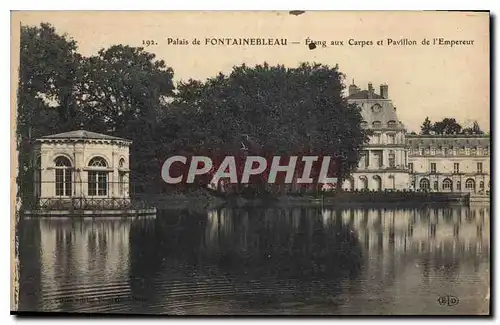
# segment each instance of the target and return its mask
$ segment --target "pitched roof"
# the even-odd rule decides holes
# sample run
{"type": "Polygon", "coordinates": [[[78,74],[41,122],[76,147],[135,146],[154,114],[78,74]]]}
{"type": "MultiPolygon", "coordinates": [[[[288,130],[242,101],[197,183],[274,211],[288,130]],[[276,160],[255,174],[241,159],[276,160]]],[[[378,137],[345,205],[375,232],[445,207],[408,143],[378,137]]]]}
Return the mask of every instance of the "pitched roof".
{"type": "Polygon", "coordinates": [[[373,92],[371,94],[369,90],[361,90],[363,91],[359,91],[347,97],[347,99],[385,99],[382,96],[373,92]]]}
{"type": "Polygon", "coordinates": [[[74,131],[66,132],[42,137],[42,139],[99,139],[110,140],[131,141],[126,139],[118,137],[88,131],[84,130],[76,130],[74,131]]]}

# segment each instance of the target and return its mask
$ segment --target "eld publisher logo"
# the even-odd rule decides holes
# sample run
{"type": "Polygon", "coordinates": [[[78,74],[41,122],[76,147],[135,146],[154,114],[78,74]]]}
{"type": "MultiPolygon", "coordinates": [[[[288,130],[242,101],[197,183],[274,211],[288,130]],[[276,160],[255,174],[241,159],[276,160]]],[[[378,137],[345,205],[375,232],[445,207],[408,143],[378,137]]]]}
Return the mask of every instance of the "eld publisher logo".
{"type": "Polygon", "coordinates": [[[443,306],[453,306],[458,305],[459,301],[460,300],[456,297],[451,295],[443,295],[438,298],[438,303],[443,306]]]}

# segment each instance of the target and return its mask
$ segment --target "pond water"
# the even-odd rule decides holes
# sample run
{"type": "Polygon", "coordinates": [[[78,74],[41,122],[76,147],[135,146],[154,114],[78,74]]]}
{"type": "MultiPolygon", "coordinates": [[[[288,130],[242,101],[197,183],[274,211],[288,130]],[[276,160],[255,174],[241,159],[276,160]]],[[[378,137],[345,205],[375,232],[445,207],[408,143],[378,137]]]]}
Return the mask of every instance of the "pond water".
{"type": "Polygon", "coordinates": [[[489,309],[490,245],[490,206],[458,206],[393,209],[365,208],[334,209],[322,208],[259,208],[237,209],[224,208],[200,212],[178,211],[160,211],[156,218],[23,219],[19,225],[20,261],[20,276],[19,311],[47,311],[193,315],[252,315],[256,314],[351,315],[426,315],[487,314],[489,309]]]}

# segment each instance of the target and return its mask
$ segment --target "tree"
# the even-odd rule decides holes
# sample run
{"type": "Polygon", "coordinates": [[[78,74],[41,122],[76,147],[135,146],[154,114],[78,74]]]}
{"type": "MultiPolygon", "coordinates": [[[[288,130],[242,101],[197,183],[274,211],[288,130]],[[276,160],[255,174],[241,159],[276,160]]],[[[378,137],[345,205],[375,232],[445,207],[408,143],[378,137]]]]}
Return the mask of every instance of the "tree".
{"type": "Polygon", "coordinates": [[[165,98],[171,96],[174,90],[172,69],[167,67],[164,61],[155,59],[155,55],[138,48],[120,45],[100,50],[97,55],[85,58],[78,54],[76,42],[65,35],[60,36],[50,24],[41,24],[40,27],[21,27],[21,49],[18,100],[17,128],[19,159],[19,179],[20,193],[28,193],[32,191],[26,187],[32,184],[30,166],[31,139],[49,134],[64,132],[81,128],[127,138],[133,141],[131,151],[133,176],[140,175],[142,180],[158,179],[159,163],[156,158],[161,145],[157,139],[161,129],[161,121],[165,116],[166,107],[165,98]]]}
{"type": "Polygon", "coordinates": [[[172,81],[173,75],[173,69],[166,67],[164,60],[155,61],[155,55],[138,48],[120,45],[116,45],[106,49],[101,49],[96,56],[89,57],[82,62],[79,92],[81,107],[88,122],[98,126],[105,131],[110,129],[118,134],[129,136],[137,131],[144,132],[129,124],[135,120],[146,120],[151,119],[155,120],[160,117],[164,108],[163,98],[173,95],[174,86],[172,81]]]}
{"type": "Polygon", "coordinates": [[[188,147],[195,149],[216,150],[230,150],[233,140],[244,134],[251,136],[257,142],[264,152],[276,155],[290,155],[298,152],[331,155],[338,155],[341,168],[340,180],[348,174],[357,166],[361,147],[367,140],[368,132],[360,127],[362,120],[360,109],[353,105],[349,105],[342,95],[344,77],[338,70],[324,65],[303,63],[298,68],[286,68],[282,65],[272,66],[265,63],[251,68],[244,65],[235,67],[229,75],[219,74],[203,83],[191,80],[178,86],[178,95],[175,102],[191,107],[190,123],[185,124],[188,135],[188,147]]]}
{"type": "Polygon", "coordinates": [[[477,121],[474,121],[472,127],[468,127],[463,129],[462,132],[464,134],[484,134],[484,133],[481,129],[477,121]]]}
{"type": "Polygon", "coordinates": [[[121,45],[114,45],[107,49],[101,49],[97,55],[82,60],[80,81],[78,86],[79,94],[79,100],[85,126],[93,131],[107,133],[133,140],[131,148],[131,170],[133,170],[131,182],[146,181],[150,183],[150,187],[154,187],[150,182],[160,179],[158,172],[161,166],[156,156],[160,144],[157,135],[159,129],[163,129],[160,124],[165,115],[165,98],[173,96],[174,85],[172,80],[173,76],[173,70],[167,66],[163,60],[157,60],[154,54],[147,52],[142,48],[138,48],[121,45]]]}
{"type": "Polygon", "coordinates": [[[437,134],[458,134],[462,131],[462,126],[454,119],[456,118],[445,118],[441,121],[435,122],[432,128],[433,131],[437,134]]]}
{"type": "Polygon", "coordinates": [[[32,176],[33,162],[30,155],[34,138],[61,130],[71,128],[75,120],[76,110],[76,104],[73,96],[74,88],[77,78],[77,73],[80,56],[76,51],[76,42],[65,35],[58,35],[55,30],[50,24],[43,23],[38,27],[21,26],[20,41],[20,60],[18,89],[17,126],[16,133],[17,137],[18,161],[19,166],[17,183],[19,187],[19,195],[23,202],[30,201],[33,181],[32,176]]]}
{"type": "Polygon", "coordinates": [[[421,126],[421,130],[420,134],[423,135],[429,135],[432,130],[433,127],[431,122],[429,118],[427,116],[421,126]]]}
{"type": "Polygon", "coordinates": [[[74,98],[74,88],[77,81],[78,68],[81,57],[77,52],[76,42],[65,35],[58,35],[55,30],[50,24],[43,23],[38,27],[21,26],[19,84],[19,108],[20,122],[32,125],[32,131],[36,131],[35,126],[44,127],[38,123],[39,117],[43,119],[43,115],[57,115],[58,123],[71,123],[75,117],[76,105],[74,98]]]}

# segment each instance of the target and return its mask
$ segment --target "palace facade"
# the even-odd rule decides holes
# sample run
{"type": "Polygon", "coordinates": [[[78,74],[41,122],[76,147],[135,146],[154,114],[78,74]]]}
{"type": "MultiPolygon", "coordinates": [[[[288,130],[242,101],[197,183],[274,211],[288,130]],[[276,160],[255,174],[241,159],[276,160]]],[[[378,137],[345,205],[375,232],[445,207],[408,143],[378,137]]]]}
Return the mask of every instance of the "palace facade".
{"type": "Polygon", "coordinates": [[[363,119],[362,127],[373,131],[368,143],[363,149],[357,170],[343,183],[343,188],[347,190],[379,190],[392,189],[396,190],[415,189],[444,192],[466,192],[479,193],[489,191],[490,187],[490,137],[486,135],[473,134],[465,135],[414,135],[408,134],[405,126],[398,118],[396,109],[389,97],[387,84],[380,85],[380,92],[376,93],[371,82],[365,91],[353,84],[349,86],[348,102],[360,106],[363,119]]]}

